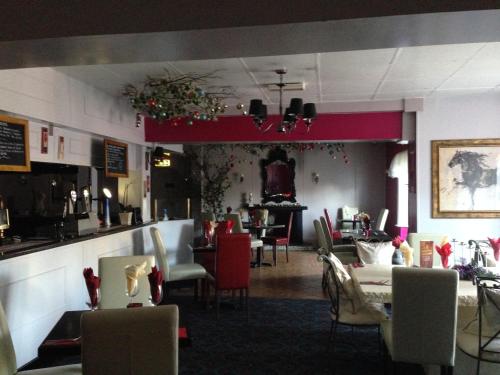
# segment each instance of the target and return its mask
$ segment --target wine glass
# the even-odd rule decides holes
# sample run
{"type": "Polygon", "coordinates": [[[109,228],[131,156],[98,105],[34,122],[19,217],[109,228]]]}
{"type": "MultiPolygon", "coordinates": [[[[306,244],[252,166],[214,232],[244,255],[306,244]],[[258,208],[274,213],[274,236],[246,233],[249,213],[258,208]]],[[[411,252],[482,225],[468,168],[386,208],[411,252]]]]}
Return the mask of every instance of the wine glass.
{"type": "Polygon", "coordinates": [[[154,305],[156,306],[160,304],[162,302],[163,294],[162,285],[160,284],[161,285],[151,286],[151,294],[149,298],[150,302],[154,305]]]}
{"type": "Polygon", "coordinates": [[[127,277],[127,284],[126,295],[130,298],[130,302],[132,302],[132,299],[139,294],[139,289],[138,280],[127,277]]]}
{"type": "Polygon", "coordinates": [[[89,302],[86,302],[86,305],[91,309],[89,310],[94,311],[98,309],[98,307],[100,300],[100,291],[98,287],[95,291],[95,295],[94,299],[93,297],[89,295],[89,302]]]}

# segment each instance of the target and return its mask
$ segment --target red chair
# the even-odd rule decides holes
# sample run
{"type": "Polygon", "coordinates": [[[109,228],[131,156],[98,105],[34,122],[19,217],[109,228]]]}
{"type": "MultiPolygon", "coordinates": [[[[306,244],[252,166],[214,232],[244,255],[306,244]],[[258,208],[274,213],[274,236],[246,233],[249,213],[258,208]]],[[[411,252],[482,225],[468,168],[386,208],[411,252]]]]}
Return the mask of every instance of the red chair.
{"type": "Polygon", "coordinates": [[[288,246],[289,248],[291,230],[293,217],[293,212],[291,212],[289,218],[288,225],[286,229],[287,233],[287,237],[283,237],[271,236],[262,237],[261,239],[264,245],[271,245],[273,248],[273,263],[275,267],[277,264],[277,246],[285,246],[286,250],[286,260],[288,263],[288,246]]]}
{"type": "Polygon", "coordinates": [[[330,236],[333,236],[334,231],[330,216],[329,217],[328,209],[324,208],[325,220],[326,218],[327,225],[329,232],[330,236]]]}
{"type": "MultiPolygon", "coordinates": [[[[217,236],[217,245],[215,265],[215,275],[208,275],[208,280],[210,284],[214,286],[215,292],[216,311],[217,319],[219,318],[220,292],[224,290],[240,290],[240,301],[243,302],[243,292],[245,295],[245,304],[247,312],[247,320],[248,318],[248,300],[250,279],[251,243],[251,235],[247,233],[241,233],[237,234],[221,234],[217,236]]],[[[207,298],[207,303],[210,296],[210,289],[207,298]]]]}

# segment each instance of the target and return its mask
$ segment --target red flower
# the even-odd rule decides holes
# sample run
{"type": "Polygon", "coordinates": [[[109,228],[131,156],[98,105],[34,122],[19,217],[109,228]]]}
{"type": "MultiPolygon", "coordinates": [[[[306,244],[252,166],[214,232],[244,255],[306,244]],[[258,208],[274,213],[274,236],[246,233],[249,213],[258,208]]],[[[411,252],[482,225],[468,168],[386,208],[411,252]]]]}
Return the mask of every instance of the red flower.
{"type": "Polygon", "coordinates": [[[392,245],[397,249],[399,249],[402,243],[402,241],[399,235],[395,237],[392,241],[392,245]]]}

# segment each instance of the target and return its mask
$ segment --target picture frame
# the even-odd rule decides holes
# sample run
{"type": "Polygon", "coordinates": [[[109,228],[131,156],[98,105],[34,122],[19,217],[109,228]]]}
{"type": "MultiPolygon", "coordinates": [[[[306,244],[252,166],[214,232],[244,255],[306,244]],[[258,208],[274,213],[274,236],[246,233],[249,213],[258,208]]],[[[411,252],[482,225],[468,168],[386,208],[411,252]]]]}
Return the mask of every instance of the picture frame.
{"type": "Polygon", "coordinates": [[[0,115],[0,171],[17,172],[31,172],[29,133],[29,121],[25,119],[13,117],[5,115],[0,115]]]}
{"type": "Polygon", "coordinates": [[[500,218],[500,183],[498,166],[500,165],[500,139],[465,139],[463,140],[437,140],[431,141],[432,163],[432,218],[500,218]]]}

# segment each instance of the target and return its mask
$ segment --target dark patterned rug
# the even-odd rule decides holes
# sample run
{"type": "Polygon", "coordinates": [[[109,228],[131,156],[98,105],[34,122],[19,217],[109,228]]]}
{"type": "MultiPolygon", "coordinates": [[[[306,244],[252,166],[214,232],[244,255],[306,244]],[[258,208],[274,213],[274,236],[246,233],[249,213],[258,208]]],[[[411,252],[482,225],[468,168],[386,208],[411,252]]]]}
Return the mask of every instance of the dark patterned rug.
{"type": "Polygon", "coordinates": [[[221,308],[220,318],[217,322],[215,309],[206,310],[198,303],[187,297],[172,297],[169,302],[179,304],[182,324],[188,327],[192,343],[191,347],[180,349],[179,366],[179,374],[368,374],[384,374],[382,357],[379,353],[377,330],[373,328],[357,328],[352,335],[350,327],[341,327],[338,336],[338,345],[334,352],[328,345],[329,329],[330,329],[329,302],[325,300],[298,300],[250,298],[250,318],[247,323],[246,313],[236,306],[229,304],[221,308]],[[354,342],[358,349],[357,353],[352,347],[339,343],[354,342]]]}

